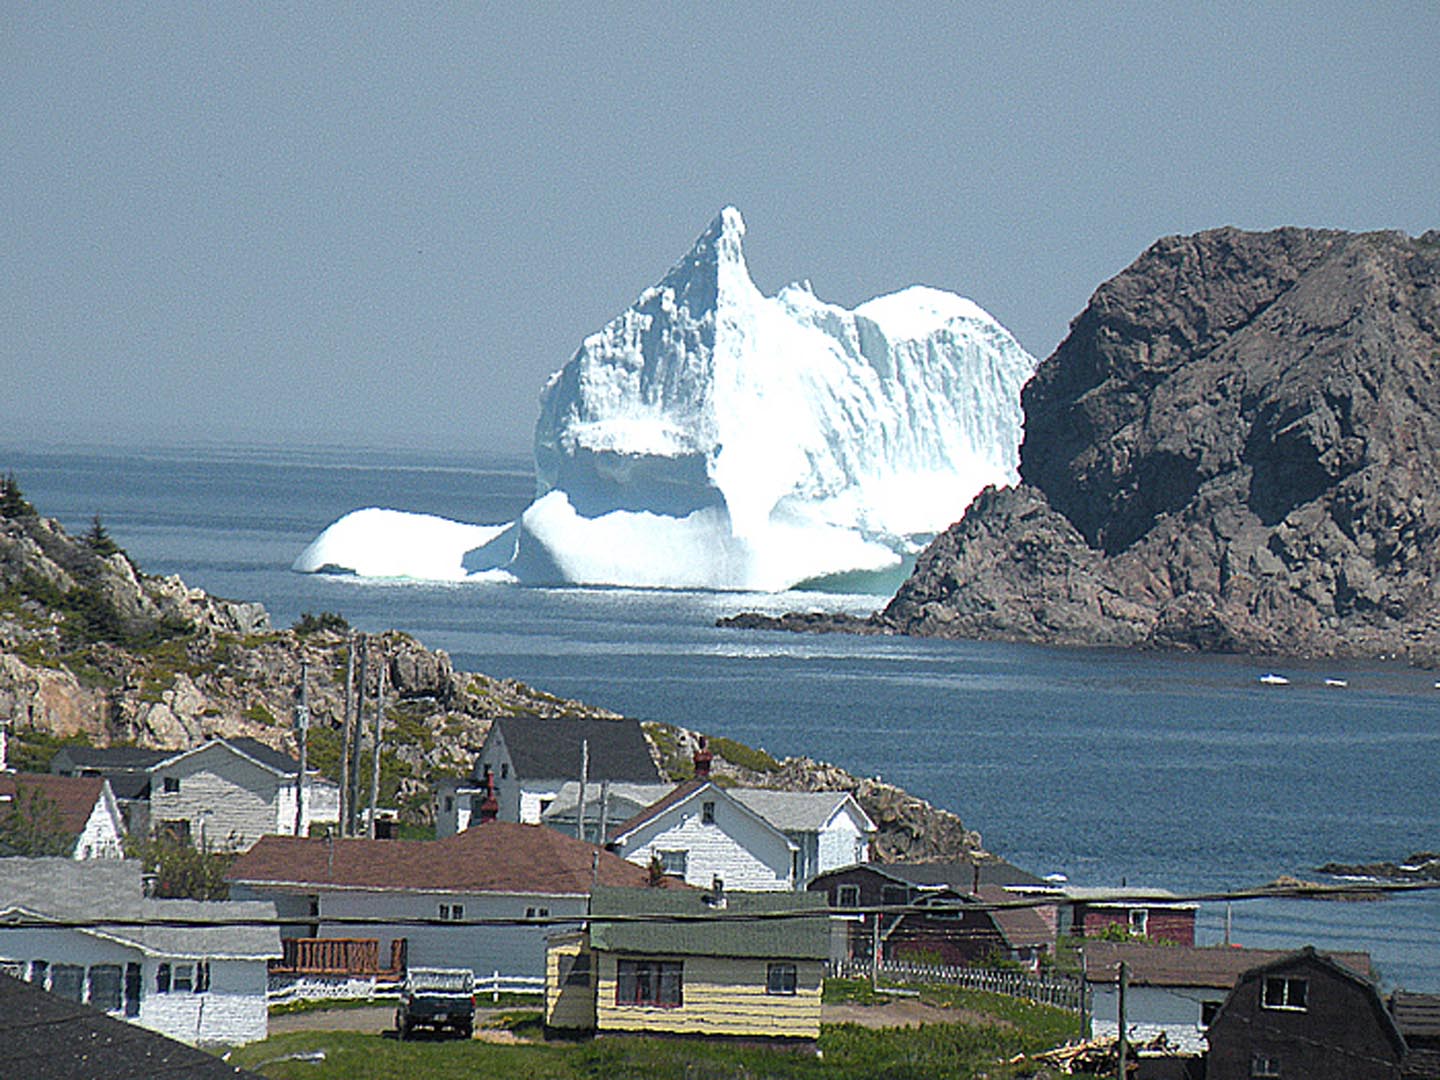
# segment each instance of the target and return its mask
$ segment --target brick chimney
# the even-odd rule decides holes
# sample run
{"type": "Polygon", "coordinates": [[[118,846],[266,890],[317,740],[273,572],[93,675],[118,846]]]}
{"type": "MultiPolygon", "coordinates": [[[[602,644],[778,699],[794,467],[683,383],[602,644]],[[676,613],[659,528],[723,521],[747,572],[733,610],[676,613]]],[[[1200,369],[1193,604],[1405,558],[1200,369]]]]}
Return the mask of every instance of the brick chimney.
{"type": "Polygon", "coordinates": [[[699,740],[699,745],[693,756],[694,774],[697,779],[705,779],[709,778],[713,754],[708,748],[708,738],[702,735],[699,740]]]}
{"type": "Polygon", "coordinates": [[[499,811],[498,800],[496,796],[493,774],[487,765],[485,776],[487,787],[487,793],[480,806],[479,819],[481,823],[497,820],[499,811]]]}

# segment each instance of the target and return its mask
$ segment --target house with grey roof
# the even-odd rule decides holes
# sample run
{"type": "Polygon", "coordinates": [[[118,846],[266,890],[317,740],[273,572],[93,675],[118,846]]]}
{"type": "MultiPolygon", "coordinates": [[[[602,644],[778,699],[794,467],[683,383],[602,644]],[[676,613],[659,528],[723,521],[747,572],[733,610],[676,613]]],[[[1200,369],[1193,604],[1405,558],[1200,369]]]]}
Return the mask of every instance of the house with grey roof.
{"type": "MultiPolygon", "coordinates": [[[[295,835],[298,761],[252,738],[215,738],[198,747],[171,755],[150,766],[150,818],[153,831],[173,834],[203,847],[247,849],[263,835],[295,835]]],[[[306,769],[300,835],[307,835],[314,825],[339,825],[339,785],[320,776],[317,770],[306,769]]]]}
{"type": "Polygon", "coordinates": [[[104,1012],[50,993],[40,987],[0,973],[0,1042],[7,1074],[34,1080],[106,1080],[110,1078],[137,1078],[182,1077],[186,1080],[260,1080],[260,1074],[239,1068],[210,1053],[135,1026],[104,1012]]]}
{"type": "Polygon", "coordinates": [[[537,825],[567,783],[584,781],[596,789],[586,799],[597,797],[602,783],[663,784],[665,780],[654,761],[638,720],[579,717],[496,717],[475,760],[471,777],[466,781],[444,780],[437,784],[436,833],[441,838],[463,830],[479,819],[479,807],[487,792],[486,775],[494,779],[499,819],[537,825]]]}
{"type": "Polygon", "coordinates": [[[50,760],[49,771],[57,775],[76,777],[101,777],[108,781],[120,811],[125,832],[144,837],[149,833],[150,766],[174,755],[174,751],[150,749],[130,746],[98,747],[67,745],[61,747],[50,760]]]}
{"type": "Polygon", "coordinates": [[[274,905],[266,902],[232,903],[149,899],[143,895],[140,863],[125,859],[76,864],[68,859],[0,859],[0,971],[28,981],[58,996],[190,1044],[237,1044],[264,1038],[267,1033],[267,962],[282,955],[274,905]]]}
{"type": "Polygon", "coordinates": [[[870,843],[876,832],[875,825],[849,792],[798,792],[751,788],[733,788],[728,791],[736,800],[775,827],[796,845],[795,888],[802,888],[817,875],[834,868],[869,861],[870,843]]]}
{"type": "MultiPolygon", "coordinates": [[[[599,843],[612,826],[630,819],[674,790],[677,785],[673,783],[614,783],[607,781],[598,784],[586,784],[584,790],[584,838],[587,842],[599,843]]],[[[567,835],[578,836],[581,825],[581,804],[582,788],[578,781],[566,781],[540,819],[542,823],[567,835]]]]}
{"type": "Polygon", "coordinates": [[[737,893],[726,890],[601,889],[592,894],[591,919],[584,930],[552,937],[547,950],[545,1023],[551,1028],[612,1033],[627,1032],[713,1038],[814,1042],[820,1032],[821,994],[830,935],[825,899],[812,894],[737,893]]]}

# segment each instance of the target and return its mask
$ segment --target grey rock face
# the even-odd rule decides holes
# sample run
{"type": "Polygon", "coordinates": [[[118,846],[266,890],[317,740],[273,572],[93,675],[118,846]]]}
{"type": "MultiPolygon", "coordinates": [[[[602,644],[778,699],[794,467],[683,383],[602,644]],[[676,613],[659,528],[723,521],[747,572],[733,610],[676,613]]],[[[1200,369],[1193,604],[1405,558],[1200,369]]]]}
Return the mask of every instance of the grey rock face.
{"type": "Polygon", "coordinates": [[[1296,654],[1400,655],[1423,662],[1440,654],[1440,599],[1434,589],[1440,554],[1440,231],[1419,237],[1292,229],[1260,234],[1225,229],[1160,241],[1098,292],[1023,393],[1026,422],[1019,488],[981,493],[962,520],[936,539],[877,623],[910,634],[1296,654]]]}

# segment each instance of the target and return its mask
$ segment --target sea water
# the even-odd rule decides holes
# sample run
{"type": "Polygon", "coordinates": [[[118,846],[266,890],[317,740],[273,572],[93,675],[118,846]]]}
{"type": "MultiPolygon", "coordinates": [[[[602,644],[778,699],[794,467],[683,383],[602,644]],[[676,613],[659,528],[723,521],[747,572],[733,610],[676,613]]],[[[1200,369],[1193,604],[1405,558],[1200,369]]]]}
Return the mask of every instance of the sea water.
{"type": "MultiPolygon", "coordinates": [[[[1395,665],[1309,664],[897,638],[797,635],[717,629],[715,618],[742,609],[871,611],[884,597],[794,593],[774,596],[608,589],[527,589],[504,585],[377,582],[289,571],[296,554],[328,524],[350,510],[374,505],[493,525],[516,517],[534,494],[529,462],[492,457],[318,448],[9,449],[0,458],[39,510],[82,532],[95,514],[147,572],[179,575],[217,595],[264,602],[279,627],[306,611],[338,610],[360,629],[400,628],[451,654],[457,667],[522,681],[631,715],[731,736],[779,755],[804,754],[894,782],[960,816],[992,850],[1039,874],[1062,873],[1078,886],[1161,886],[1186,894],[1259,886],[1283,873],[1312,878],[1321,862],[1395,859],[1440,846],[1440,693],[1433,674],[1395,665]],[[1272,672],[1290,679],[1283,687],[1259,682],[1272,672]]],[[[1371,903],[1250,900],[1230,907],[1231,939],[1251,946],[1368,949],[1386,985],[1440,992],[1440,892],[1371,903]]],[[[1200,908],[1201,943],[1220,941],[1227,909],[1215,902],[1200,908]]]]}

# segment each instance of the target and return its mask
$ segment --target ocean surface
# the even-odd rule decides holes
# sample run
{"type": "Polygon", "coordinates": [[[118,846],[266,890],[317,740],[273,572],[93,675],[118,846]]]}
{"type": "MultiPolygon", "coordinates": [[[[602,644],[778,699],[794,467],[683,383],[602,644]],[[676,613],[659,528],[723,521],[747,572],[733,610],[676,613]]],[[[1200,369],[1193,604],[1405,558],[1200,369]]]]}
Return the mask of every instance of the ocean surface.
{"type": "MultiPolygon", "coordinates": [[[[738,610],[840,609],[864,614],[884,597],[789,593],[777,596],[608,589],[526,589],[507,585],[386,583],[291,573],[291,561],[324,527],[350,510],[375,505],[491,525],[514,519],[534,494],[530,463],[521,459],[326,448],[42,449],[0,446],[0,471],[11,471],[38,510],[81,532],[98,512],[112,535],[148,573],[175,574],[218,595],[264,602],[277,626],[289,625],[302,611],[338,611],[363,630],[398,627],[451,654],[457,667],[521,681],[626,713],[730,736],[780,755],[804,754],[891,781],[961,816],[990,849],[1039,874],[1062,873],[1079,886],[1162,886],[1185,894],[1249,888],[1286,873],[1313,879],[1324,861],[1401,860],[1413,852],[1440,849],[1440,696],[1435,673],[1403,668],[1049,649],[1028,646],[720,630],[713,620],[738,610]],[[1289,678],[1286,687],[1260,683],[1269,672],[1289,678]]],[[[1232,940],[1247,946],[1368,949],[1385,986],[1440,992],[1440,892],[1426,892],[1375,903],[1240,901],[1230,907],[1232,940]]],[[[1201,943],[1221,941],[1227,909],[1216,902],[1200,909],[1201,943]]]]}

